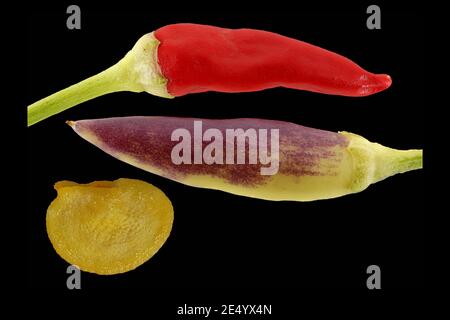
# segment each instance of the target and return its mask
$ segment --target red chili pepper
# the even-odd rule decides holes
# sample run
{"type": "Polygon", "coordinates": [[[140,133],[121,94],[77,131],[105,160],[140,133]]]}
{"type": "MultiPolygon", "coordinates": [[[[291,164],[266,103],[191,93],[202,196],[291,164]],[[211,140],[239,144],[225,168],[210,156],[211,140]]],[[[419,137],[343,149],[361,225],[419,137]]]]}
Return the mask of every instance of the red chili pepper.
{"type": "Polygon", "coordinates": [[[140,38],[130,52],[116,64],[102,72],[32,104],[28,108],[28,126],[36,123],[50,116],[83,102],[105,94],[119,91],[146,92],[162,97],[171,98],[191,93],[210,91],[231,92],[246,92],[278,87],[283,87],[346,96],[365,96],[384,90],[392,84],[389,75],[369,73],[348,59],[339,55],[301,41],[264,31],[248,29],[240,29],[234,30],[195,24],[174,24],[159,29],[140,38]]]}
{"type": "Polygon", "coordinates": [[[367,96],[384,90],[391,85],[391,78],[384,74],[374,74],[366,71],[350,60],[337,54],[307,43],[270,32],[250,29],[229,29],[197,24],[173,24],[161,28],[155,31],[155,36],[160,42],[158,50],[158,60],[162,73],[168,80],[167,89],[172,96],[181,96],[186,94],[209,91],[232,92],[246,92],[278,87],[283,87],[329,94],[348,96],[367,96]]]}

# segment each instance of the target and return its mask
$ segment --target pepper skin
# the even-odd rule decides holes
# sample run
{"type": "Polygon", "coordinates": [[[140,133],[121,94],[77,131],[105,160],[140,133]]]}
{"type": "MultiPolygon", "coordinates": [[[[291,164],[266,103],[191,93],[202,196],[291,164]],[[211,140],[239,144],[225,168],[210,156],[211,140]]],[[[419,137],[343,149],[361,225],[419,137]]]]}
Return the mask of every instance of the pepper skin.
{"type": "Polygon", "coordinates": [[[370,95],[386,89],[391,85],[391,78],[384,74],[374,74],[366,71],[350,60],[340,55],[301,41],[270,32],[251,29],[228,29],[211,26],[194,24],[174,24],[160,28],[153,33],[160,42],[158,49],[158,61],[163,75],[168,81],[167,88],[170,95],[177,96],[208,91],[231,92],[244,92],[257,91],[277,87],[283,87],[327,94],[358,97],[370,95]]]}
{"type": "MultiPolygon", "coordinates": [[[[308,201],[332,198],[362,191],[372,184],[395,174],[422,168],[422,150],[395,150],[369,141],[358,135],[345,132],[337,133],[304,127],[291,123],[271,120],[253,119],[212,120],[168,117],[121,117],[114,118],[74,121],[67,122],[77,134],[117,159],[152,173],[192,186],[220,190],[239,195],[269,200],[281,200],[308,201]],[[261,163],[253,164],[214,164],[175,163],[171,155],[178,142],[172,140],[172,133],[178,128],[185,128],[194,135],[194,121],[202,120],[204,131],[214,128],[223,134],[228,129],[279,129],[279,167],[275,175],[261,175],[261,163]]],[[[210,142],[203,140],[202,147],[205,151],[210,142]]],[[[245,147],[246,159],[250,159],[249,148],[245,147]]]]}

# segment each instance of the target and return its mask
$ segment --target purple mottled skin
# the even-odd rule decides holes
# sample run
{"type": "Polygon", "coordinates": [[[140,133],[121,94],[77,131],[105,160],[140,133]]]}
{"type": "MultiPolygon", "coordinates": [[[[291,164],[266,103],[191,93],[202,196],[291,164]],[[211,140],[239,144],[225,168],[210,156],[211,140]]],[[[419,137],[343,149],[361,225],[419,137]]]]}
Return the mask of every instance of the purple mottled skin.
{"type": "MultiPolygon", "coordinates": [[[[172,132],[179,128],[184,128],[190,131],[193,145],[194,129],[194,121],[202,121],[203,132],[210,128],[220,129],[224,138],[224,156],[225,154],[225,129],[268,129],[268,149],[270,153],[270,129],[279,129],[280,146],[279,151],[280,157],[278,174],[290,175],[298,177],[316,175],[336,175],[335,169],[341,160],[343,155],[333,151],[334,147],[347,147],[348,141],[342,134],[305,127],[291,123],[279,121],[259,119],[245,119],[213,120],[189,118],[165,117],[120,117],[77,121],[74,129],[81,135],[87,132],[96,136],[102,143],[98,147],[113,156],[118,153],[127,154],[143,164],[157,168],[162,171],[164,176],[176,180],[180,180],[186,175],[205,174],[223,178],[231,183],[250,185],[262,184],[272,178],[260,174],[260,168],[268,165],[254,164],[248,164],[248,146],[246,150],[246,164],[234,165],[216,164],[184,164],[176,165],[172,162],[171,155],[173,147],[180,141],[171,141],[172,132]],[[329,159],[331,164],[326,170],[317,166],[318,159],[329,159]]],[[[203,148],[211,142],[203,142],[203,148]]]]}

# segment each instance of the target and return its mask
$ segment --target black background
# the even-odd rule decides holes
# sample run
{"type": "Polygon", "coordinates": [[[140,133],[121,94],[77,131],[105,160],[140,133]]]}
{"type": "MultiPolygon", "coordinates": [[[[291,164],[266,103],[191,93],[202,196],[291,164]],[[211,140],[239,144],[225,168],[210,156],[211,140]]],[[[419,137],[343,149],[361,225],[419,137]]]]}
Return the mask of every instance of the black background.
{"type": "Polygon", "coordinates": [[[346,130],[391,147],[400,149],[424,148],[423,62],[423,33],[420,18],[414,10],[382,5],[382,30],[366,29],[367,4],[343,7],[320,5],[299,6],[283,5],[246,8],[234,6],[191,8],[187,12],[176,6],[164,8],[149,4],[125,2],[121,5],[81,3],[82,30],[67,30],[66,25],[68,2],[55,5],[37,5],[30,8],[27,32],[27,99],[28,104],[103,70],[118,61],[134,44],[140,36],[170,23],[191,22],[234,28],[247,27],[272,31],[320,46],[348,57],[371,72],[391,74],[393,86],[385,92],[363,98],[338,97],[279,88],[260,92],[240,94],[206,93],[186,96],[170,100],[143,93],[116,93],[89,101],[28,128],[28,281],[30,286],[66,290],[67,263],[56,254],[46,234],[45,223],[46,209],[56,195],[52,185],[58,180],[72,180],[80,183],[124,177],[144,180],[162,189],[172,201],[175,211],[173,230],[167,242],[155,256],[135,270],[117,276],[104,276],[82,273],[82,290],[97,288],[198,288],[210,293],[215,288],[256,288],[345,287],[366,288],[366,268],[373,264],[379,265],[382,273],[382,288],[423,286],[423,223],[425,207],[423,175],[421,171],[410,172],[378,183],[363,192],[336,199],[306,203],[296,202],[272,202],[241,197],[218,191],[188,187],[143,171],[114,159],[80,138],[65,124],[66,120],[138,115],[157,115],[208,118],[228,118],[249,117],[285,120],[311,127],[333,131],[346,130]]]}

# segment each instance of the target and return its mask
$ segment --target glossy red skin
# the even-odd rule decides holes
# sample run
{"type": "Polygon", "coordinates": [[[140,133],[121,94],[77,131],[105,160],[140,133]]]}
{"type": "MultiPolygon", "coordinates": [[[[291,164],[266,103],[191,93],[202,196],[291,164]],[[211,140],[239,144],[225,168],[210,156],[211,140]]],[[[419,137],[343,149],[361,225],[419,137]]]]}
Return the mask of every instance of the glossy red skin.
{"type": "Polygon", "coordinates": [[[162,73],[168,80],[167,89],[171,95],[176,96],[209,91],[230,92],[252,92],[277,87],[282,87],[343,96],[367,96],[384,90],[391,85],[391,78],[384,74],[374,74],[366,71],[350,60],[340,55],[301,41],[270,32],[250,29],[228,29],[204,25],[190,24],[173,24],[161,28],[155,31],[155,36],[160,42],[158,49],[158,60],[162,73]]]}

